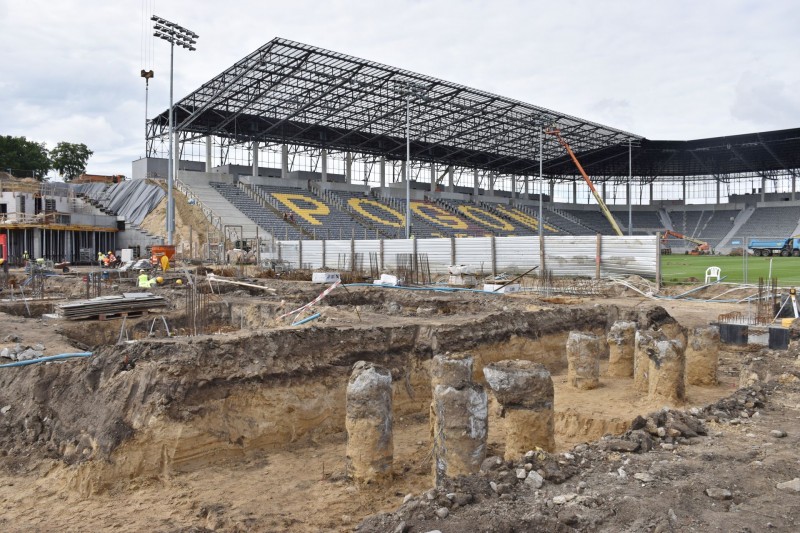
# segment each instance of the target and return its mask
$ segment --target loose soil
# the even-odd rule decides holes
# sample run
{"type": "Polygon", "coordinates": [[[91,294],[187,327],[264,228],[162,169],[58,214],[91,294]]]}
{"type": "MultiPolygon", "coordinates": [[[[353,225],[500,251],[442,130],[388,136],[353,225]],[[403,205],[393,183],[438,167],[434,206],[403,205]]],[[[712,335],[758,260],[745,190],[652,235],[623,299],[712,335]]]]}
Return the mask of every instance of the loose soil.
{"type": "MultiPolygon", "coordinates": [[[[669,407],[680,410],[695,408],[708,434],[673,443],[654,441],[651,452],[611,450],[618,441],[635,442],[634,419],[665,407],[633,392],[630,379],[602,378],[600,389],[579,392],[567,386],[564,344],[570,328],[603,333],[616,319],[633,319],[644,325],[668,319],[649,299],[614,288],[603,298],[568,298],[546,301],[527,294],[501,296],[464,293],[422,293],[385,289],[336,290],[317,307],[323,318],[297,328],[276,317],[313,299],[322,288],[307,282],[256,280],[276,291],[219,285],[208,296],[207,328],[211,335],[165,338],[163,330],[148,336],[149,326],[160,313],[126,322],[132,342],[115,346],[123,321],[65,322],[59,319],[26,318],[15,302],[0,302],[0,349],[7,334],[47,346],[45,355],[93,348],[92,359],[0,370],[0,428],[0,525],[3,531],[95,530],[146,531],[406,531],[727,531],[796,530],[800,496],[777,490],[776,484],[799,476],[795,449],[800,439],[800,391],[795,352],[723,348],[718,386],[687,388],[687,404],[669,407]],[[441,493],[431,490],[428,363],[432,354],[466,350],[475,356],[477,381],[483,364],[507,358],[527,358],[547,365],[554,377],[557,454],[538,454],[532,464],[546,479],[539,490],[507,478],[525,463],[504,466],[464,479],[441,493]],[[362,358],[391,368],[395,387],[395,475],[390,482],[356,486],[345,473],[344,392],[350,367],[362,358]],[[742,368],[754,364],[762,381],[751,392],[761,399],[753,407],[702,409],[736,393],[742,368]],[[730,499],[714,500],[703,492],[710,487],[731,491],[730,499]],[[446,495],[458,492],[470,497],[454,505],[446,495]],[[787,432],[786,438],[771,437],[772,428],[787,432]],[[635,480],[635,473],[649,473],[651,481],[635,480]],[[440,508],[448,508],[446,519],[435,515],[440,508]],[[509,485],[498,492],[490,483],[509,485]]],[[[705,325],[719,314],[744,309],[738,305],[667,300],[658,303],[685,327],[705,325]]],[[[185,316],[186,288],[173,285],[177,272],[155,290],[174,303],[164,314],[174,331],[185,335],[191,329],[185,316]]],[[[489,453],[503,455],[503,420],[494,401],[490,408],[489,453]]],[[[54,293],[80,296],[82,288],[71,278],[50,281],[54,293]]],[[[131,291],[133,280],[117,277],[108,282],[110,292],[131,291]]]]}

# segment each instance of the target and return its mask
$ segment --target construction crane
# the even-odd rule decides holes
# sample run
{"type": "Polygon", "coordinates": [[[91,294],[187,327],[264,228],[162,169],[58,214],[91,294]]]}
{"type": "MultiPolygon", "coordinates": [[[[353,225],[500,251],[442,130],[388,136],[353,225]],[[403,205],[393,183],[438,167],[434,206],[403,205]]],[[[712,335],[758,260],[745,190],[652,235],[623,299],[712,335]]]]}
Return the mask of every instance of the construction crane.
{"type": "Polygon", "coordinates": [[[689,237],[674,231],[665,229],[662,235],[662,244],[666,244],[669,236],[690,242],[696,245],[695,249],[690,253],[693,255],[702,255],[710,252],[710,245],[705,241],[689,237]]]}
{"type": "Polygon", "coordinates": [[[586,182],[602,212],[618,236],[624,235],[613,216],[595,187],[593,183],[585,171],[567,142],[561,137],[559,128],[549,128],[544,132],[555,136],[560,144],[564,147],[570,156],[586,182]]]}

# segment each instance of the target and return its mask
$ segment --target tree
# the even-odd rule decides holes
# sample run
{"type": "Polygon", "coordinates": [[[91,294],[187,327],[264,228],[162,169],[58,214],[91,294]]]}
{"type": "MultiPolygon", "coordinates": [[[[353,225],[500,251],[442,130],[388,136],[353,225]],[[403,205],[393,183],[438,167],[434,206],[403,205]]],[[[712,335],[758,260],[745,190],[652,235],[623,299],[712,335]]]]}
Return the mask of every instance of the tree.
{"type": "Polygon", "coordinates": [[[76,144],[64,142],[59,142],[54,149],[50,151],[50,156],[53,168],[58,171],[59,175],[63,176],[65,181],[70,181],[85,172],[87,162],[93,153],[84,143],[76,144]]]}
{"type": "Polygon", "coordinates": [[[24,177],[31,176],[41,180],[52,167],[45,144],[29,141],[24,137],[0,136],[0,171],[9,171],[13,174],[24,177]]]}

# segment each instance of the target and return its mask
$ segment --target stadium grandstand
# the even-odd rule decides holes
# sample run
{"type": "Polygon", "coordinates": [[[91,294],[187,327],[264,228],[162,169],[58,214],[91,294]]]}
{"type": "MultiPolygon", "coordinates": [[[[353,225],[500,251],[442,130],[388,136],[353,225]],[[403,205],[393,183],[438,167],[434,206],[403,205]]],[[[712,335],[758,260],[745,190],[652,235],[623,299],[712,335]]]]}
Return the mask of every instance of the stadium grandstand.
{"type": "MultiPolygon", "coordinates": [[[[655,140],[569,115],[442,80],[277,37],[178,101],[174,107],[176,182],[202,203],[217,206],[217,219],[224,221],[234,211],[252,221],[252,227],[277,240],[362,238],[405,238],[407,212],[414,237],[463,237],[525,235],[574,235],[614,234],[614,230],[564,147],[545,131],[556,127],[592,180],[618,226],[628,235],[651,235],[668,230],[708,242],[719,251],[727,251],[749,237],[780,237],[800,233],[800,200],[795,191],[800,164],[800,128],[685,141],[655,140]]],[[[133,162],[133,178],[166,178],[170,115],[167,110],[148,122],[147,157],[133,162]]]]}

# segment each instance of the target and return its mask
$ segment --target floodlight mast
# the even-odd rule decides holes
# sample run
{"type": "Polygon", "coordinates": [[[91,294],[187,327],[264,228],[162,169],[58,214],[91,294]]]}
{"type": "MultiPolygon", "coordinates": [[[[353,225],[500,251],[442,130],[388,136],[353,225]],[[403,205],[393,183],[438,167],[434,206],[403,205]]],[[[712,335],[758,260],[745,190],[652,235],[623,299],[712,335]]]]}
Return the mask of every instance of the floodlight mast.
{"type": "Polygon", "coordinates": [[[167,244],[174,245],[174,207],[173,190],[174,178],[177,172],[173,160],[173,83],[174,61],[174,48],[176,44],[191,51],[195,51],[196,40],[200,37],[190,30],[153,14],[150,20],[154,22],[154,36],[170,43],[170,90],[169,94],[168,167],[167,186],[168,198],[166,224],[167,244]]]}
{"type": "Polygon", "coordinates": [[[405,234],[406,239],[411,238],[412,234],[411,224],[410,191],[411,165],[410,146],[410,125],[411,97],[421,98],[424,92],[428,90],[428,86],[412,80],[397,80],[395,90],[406,96],[406,169],[405,173],[406,187],[405,234]]]}

